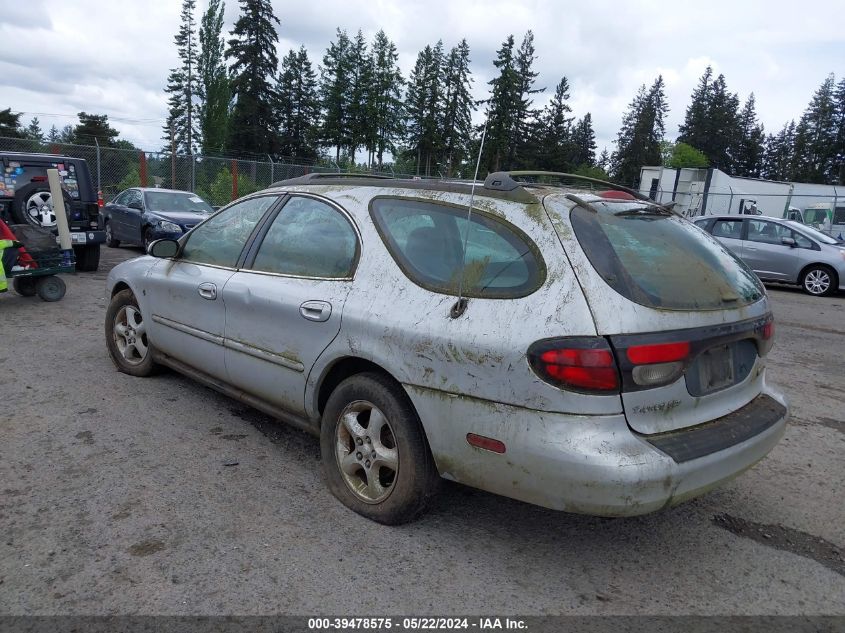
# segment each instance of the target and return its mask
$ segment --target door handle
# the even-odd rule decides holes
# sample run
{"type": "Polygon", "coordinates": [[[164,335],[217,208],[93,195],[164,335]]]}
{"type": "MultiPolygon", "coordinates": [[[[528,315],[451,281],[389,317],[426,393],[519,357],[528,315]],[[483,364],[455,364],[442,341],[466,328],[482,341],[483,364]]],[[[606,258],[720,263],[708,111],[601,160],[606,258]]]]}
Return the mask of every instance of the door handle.
{"type": "Polygon", "coordinates": [[[208,300],[215,300],[217,297],[217,288],[215,284],[208,282],[204,282],[198,286],[198,292],[201,297],[208,300]]]}
{"type": "Polygon", "coordinates": [[[325,301],[315,300],[310,300],[301,304],[300,309],[301,316],[308,320],[318,322],[324,322],[328,320],[331,314],[332,310],[331,304],[325,301]]]}

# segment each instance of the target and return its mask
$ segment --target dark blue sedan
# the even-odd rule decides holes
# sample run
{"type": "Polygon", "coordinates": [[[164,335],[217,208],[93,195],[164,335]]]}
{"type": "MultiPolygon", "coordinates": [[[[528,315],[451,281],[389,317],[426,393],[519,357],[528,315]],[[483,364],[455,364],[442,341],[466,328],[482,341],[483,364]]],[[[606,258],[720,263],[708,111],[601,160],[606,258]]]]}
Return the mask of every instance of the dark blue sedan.
{"type": "Polygon", "coordinates": [[[117,247],[123,242],[132,244],[143,245],[145,250],[152,241],[162,238],[177,239],[187,232],[214,212],[210,205],[194,193],[174,190],[153,188],[132,188],[122,192],[104,207],[102,212],[106,234],[106,244],[110,247],[117,247]]]}

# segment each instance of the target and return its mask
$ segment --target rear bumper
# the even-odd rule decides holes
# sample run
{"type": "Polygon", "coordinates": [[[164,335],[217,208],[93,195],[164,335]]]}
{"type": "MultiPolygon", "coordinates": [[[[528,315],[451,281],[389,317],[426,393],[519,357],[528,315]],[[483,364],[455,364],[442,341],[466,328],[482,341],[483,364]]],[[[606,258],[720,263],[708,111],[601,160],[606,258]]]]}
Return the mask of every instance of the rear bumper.
{"type": "Polygon", "coordinates": [[[71,230],[71,240],[73,246],[81,246],[101,244],[105,242],[105,231],[97,230],[71,230]]]}
{"type": "MultiPolygon", "coordinates": [[[[787,404],[780,394],[766,386],[758,399],[771,400],[777,407],[768,407],[770,419],[754,426],[755,412],[744,416],[745,426],[734,434],[735,443],[722,437],[722,447],[708,453],[699,447],[697,456],[685,455],[678,461],[656,446],[655,436],[642,436],[631,431],[623,415],[607,416],[580,416],[546,413],[475,400],[464,397],[436,396],[416,387],[406,387],[423,421],[438,468],[443,477],[498,494],[558,510],[602,516],[630,516],[649,513],[697,496],[740,474],[766,456],[782,437],[788,416],[787,404]],[[503,455],[468,446],[465,437],[470,432],[502,440],[508,448],[503,455]],[[431,414],[447,406],[446,417],[432,418],[431,414]],[[431,423],[431,419],[448,421],[431,423]]],[[[742,426],[742,418],[732,425],[730,420],[737,412],[719,420],[687,430],[663,435],[663,440],[673,436],[676,445],[684,446],[684,435],[700,443],[705,426],[722,425],[708,440],[715,440],[733,426],[742,426]]]]}

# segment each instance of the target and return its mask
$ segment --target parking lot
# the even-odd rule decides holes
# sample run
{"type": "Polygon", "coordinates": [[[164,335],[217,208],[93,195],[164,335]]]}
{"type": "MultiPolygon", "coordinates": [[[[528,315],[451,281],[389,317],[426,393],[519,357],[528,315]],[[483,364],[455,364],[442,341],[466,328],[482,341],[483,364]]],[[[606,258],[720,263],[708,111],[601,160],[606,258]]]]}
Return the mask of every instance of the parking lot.
{"type": "Polygon", "coordinates": [[[62,301],[50,304],[9,293],[0,297],[0,478],[2,482],[0,565],[0,611],[13,614],[344,614],[845,614],[845,405],[845,295],[814,299],[793,288],[769,288],[776,319],[776,343],[769,357],[769,376],[791,399],[792,417],[785,438],[770,456],[735,481],[699,499],[648,517],[610,520],[557,513],[445,482],[431,511],[418,522],[396,528],[380,526],[349,511],[331,496],[321,481],[318,440],[173,373],[142,380],[116,372],[103,342],[106,273],[113,264],[141,253],[138,248],[104,249],[100,272],[66,277],[68,292],[62,301]]]}

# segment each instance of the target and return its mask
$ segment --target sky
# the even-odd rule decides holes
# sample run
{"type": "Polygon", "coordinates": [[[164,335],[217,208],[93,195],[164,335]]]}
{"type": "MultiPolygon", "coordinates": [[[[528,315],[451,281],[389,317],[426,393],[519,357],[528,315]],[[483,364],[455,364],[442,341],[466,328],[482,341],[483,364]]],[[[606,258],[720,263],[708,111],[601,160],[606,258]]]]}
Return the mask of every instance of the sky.
{"type": "MultiPolygon", "coordinates": [[[[496,51],[510,33],[518,45],[527,29],[535,34],[537,86],[547,90],[535,96],[535,108],[547,103],[562,75],[569,79],[572,113],[578,117],[591,112],[599,150],[612,151],[622,115],[641,84],[651,84],[660,73],[665,79],[670,110],[666,127],[668,140],[674,140],[692,92],[707,65],[724,74],[729,88],[743,101],[754,92],[758,116],[768,132],[776,132],[791,119],[799,119],[815,91],[830,72],[845,78],[845,3],[841,0],[770,1],[594,0],[583,2],[540,0],[320,0],[308,3],[272,0],[279,21],[278,57],[304,44],[316,69],[338,26],[352,35],[360,29],[369,41],[380,28],[397,44],[403,74],[407,78],[422,47],[442,39],[446,50],[466,38],[470,46],[476,98],[486,98],[496,51]]],[[[178,64],[173,38],[178,28],[181,0],[73,0],[0,0],[0,110],[10,106],[26,124],[37,115],[44,130],[76,123],[78,111],[107,115],[122,137],[149,151],[161,149],[162,125],[167,115],[165,84],[169,69],[178,64]]],[[[230,31],[239,11],[236,0],[227,0],[225,30],[230,31]]],[[[198,14],[206,9],[207,0],[197,0],[198,14]]]]}

